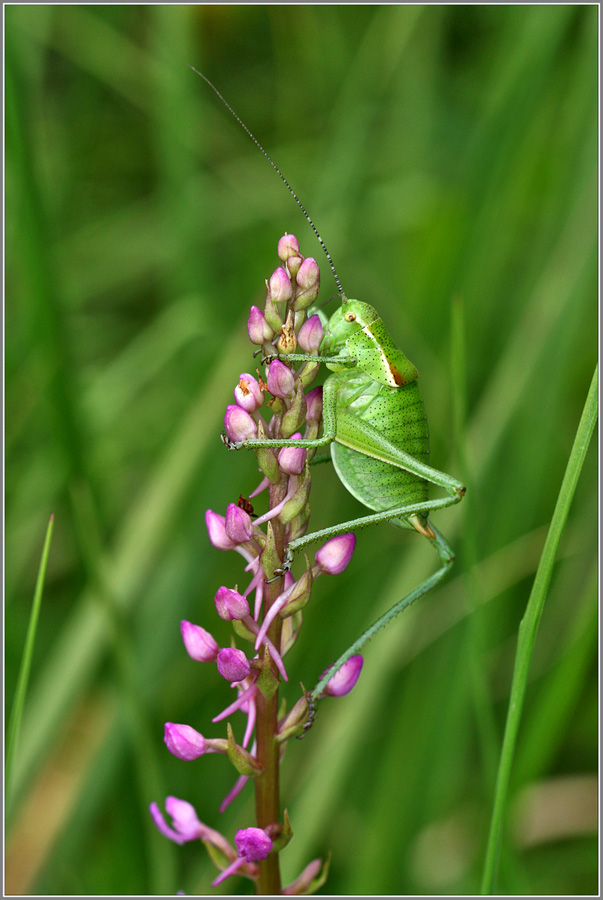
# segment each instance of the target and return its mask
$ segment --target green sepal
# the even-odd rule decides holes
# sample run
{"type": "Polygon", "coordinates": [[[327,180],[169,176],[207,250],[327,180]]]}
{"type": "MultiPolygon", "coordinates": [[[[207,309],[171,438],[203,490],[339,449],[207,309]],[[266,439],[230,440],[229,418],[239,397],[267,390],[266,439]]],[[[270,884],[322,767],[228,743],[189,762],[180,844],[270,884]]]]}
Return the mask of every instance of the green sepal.
{"type": "Polygon", "coordinates": [[[320,362],[315,363],[305,362],[302,369],[299,371],[298,380],[305,388],[315,380],[320,370],[320,362]]]}
{"type": "Polygon", "coordinates": [[[294,495],[285,505],[278,517],[283,524],[287,524],[302,512],[308,501],[311,485],[311,481],[308,462],[306,461],[305,468],[299,485],[294,495]]]}
{"type": "Polygon", "coordinates": [[[236,619],[232,621],[232,626],[234,631],[237,636],[246,641],[255,642],[255,634],[250,630],[247,627],[242,620],[236,619]]]}
{"type": "Polygon", "coordinates": [[[298,611],[291,616],[283,620],[281,635],[281,656],[285,656],[297,639],[299,630],[302,623],[302,612],[298,611]]]}
{"type": "Polygon", "coordinates": [[[276,333],[280,333],[283,326],[283,321],[277,309],[272,300],[270,289],[268,288],[265,305],[264,314],[266,320],[271,329],[276,333]]]}
{"type": "Polygon", "coordinates": [[[280,617],[284,619],[294,614],[305,607],[310,598],[311,594],[313,579],[311,566],[308,557],[304,554],[306,559],[307,569],[294,585],[291,594],[286,603],[279,613],[280,617]]]}
{"type": "Polygon", "coordinates": [[[299,310],[294,313],[294,329],[297,334],[305,322],[308,316],[308,310],[299,310]]]}
{"type": "Polygon", "coordinates": [[[283,415],[281,425],[281,433],[285,438],[289,438],[295,433],[299,431],[305,421],[307,411],[307,407],[302,383],[298,380],[296,386],[296,390],[294,399],[290,407],[283,415]]]}
{"type": "Polygon", "coordinates": [[[204,845],[211,860],[217,868],[224,870],[232,862],[219,848],[207,841],[203,840],[202,842],[204,845]]]}
{"type": "Polygon", "coordinates": [[[280,744],[286,742],[291,738],[303,733],[309,709],[308,701],[305,692],[298,700],[287,715],[283,720],[278,733],[274,739],[280,744]]]}
{"type": "Polygon", "coordinates": [[[278,556],[272,523],[268,521],[265,546],[260,556],[260,560],[264,573],[268,578],[272,578],[276,568],[280,567],[281,561],[278,556]]]}
{"type": "Polygon", "coordinates": [[[256,682],[257,687],[265,698],[269,699],[278,691],[280,684],[279,678],[274,672],[271,659],[266,644],[263,644],[258,658],[251,661],[251,668],[259,672],[256,682]]]}
{"type": "Polygon", "coordinates": [[[303,289],[298,288],[299,292],[291,304],[291,308],[296,312],[306,309],[312,305],[316,299],[318,294],[318,285],[311,285],[313,286],[303,289]]]}
{"type": "Polygon", "coordinates": [[[226,754],[229,760],[241,775],[256,777],[262,773],[263,769],[245,749],[237,744],[235,740],[231,725],[227,723],[228,748],[226,754]]]}
{"type": "MultiPolygon", "coordinates": [[[[273,449],[267,447],[256,450],[256,454],[258,465],[263,474],[268,478],[271,483],[275,484],[279,481],[281,474],[278,464],[277,457],[273,449]]],[[[265,437],[265,432],[261,419],[258,423],[258,439],[263,440],[265,437]]]]}
{"type": "Polygon", "coordinates": [[[302,894],[311,895],[321,888],[325,883],[328,877],[331,859],[331,853],[330,850],[321,870],[314,880],[312,880],[307,888],[302,894]]]}
{"type": "Polygon", "coordinates": [[[283,813],[283,824],[275,823],[267,828],[268,835],[272,841],[273,847],[272,852],[279,852],[285,848],[293,837],[293,832],[287,810],[286,808],[283,813]]]}

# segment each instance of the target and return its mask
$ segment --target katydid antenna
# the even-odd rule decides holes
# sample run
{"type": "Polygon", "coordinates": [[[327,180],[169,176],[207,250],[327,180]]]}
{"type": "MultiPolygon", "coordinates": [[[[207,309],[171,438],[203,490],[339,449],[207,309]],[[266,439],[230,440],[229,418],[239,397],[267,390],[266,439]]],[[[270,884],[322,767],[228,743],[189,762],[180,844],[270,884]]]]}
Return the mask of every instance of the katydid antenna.
{"type": "Polygon", "coordinates": [[[339,294],[345,302],[346,296],[343,290],[331,257],[326,245],[316,227],[312,219],[308,213],[297,195],[279,168],[253,134],[242,120],[232,108],[212,82],[201,72],[191,65],[190,68],[206,82],[227,109],[252,140],[262,153],[279,176],[294,199],[311,227],[321,246],[327,258],[337,286],[339,294]]]}

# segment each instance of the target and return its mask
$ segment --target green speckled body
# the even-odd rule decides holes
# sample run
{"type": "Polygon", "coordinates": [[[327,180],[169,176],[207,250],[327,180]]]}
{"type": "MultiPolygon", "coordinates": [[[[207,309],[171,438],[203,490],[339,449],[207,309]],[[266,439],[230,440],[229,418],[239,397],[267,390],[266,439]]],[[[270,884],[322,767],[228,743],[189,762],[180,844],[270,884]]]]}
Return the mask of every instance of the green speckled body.
{"type": "MultiPolygon", "coordinates": [[[[338,405],[374,426],[384,437],[421,462],[429,463],[428,425],[417,381],[395,388],[391,388],[378,383],[362,372],[330,377],[337,380],[338,405]]],[[[350,493],[366,506],[376,511],[383,511],[399,505],[420,503],[428,500],[428,483],[416,475],[352,449],[339,442],[337,436],[330,449],[334,466],[340,479],[350,493]]],[[[402,519],[392,520],[401,527],[414,527],[402,519]]],[[[345,431],[338,436],[345,439],[345,431]]]]}
{"type": "MultiPolygon", "coordinates": [[[[342,360],[353,358],[356,363],[352,368],[327,363],[336,373],[327,379],[336,390],[338,409],[335,439],[330,448],[334,466],[342,483],[365,506],[379,512],[398,506],[425,502],[428,498],[428,483],[416,474],[402,469],[371,455],[370,448],[354,449],[346,444],[354,444],[355,423],[358,419],[366,421],[384,438],[420,462],[427,464],[429,457],[428,425],[417,381],[418,374],[414,366],[395,345],[374,308],[362,302],[350,300],[344,302],[329,320],[324,346],[329,350],[339,350],[342,360]]],[[[414,528],[404,519],[392,520],[400,526],[414,528]]]]}

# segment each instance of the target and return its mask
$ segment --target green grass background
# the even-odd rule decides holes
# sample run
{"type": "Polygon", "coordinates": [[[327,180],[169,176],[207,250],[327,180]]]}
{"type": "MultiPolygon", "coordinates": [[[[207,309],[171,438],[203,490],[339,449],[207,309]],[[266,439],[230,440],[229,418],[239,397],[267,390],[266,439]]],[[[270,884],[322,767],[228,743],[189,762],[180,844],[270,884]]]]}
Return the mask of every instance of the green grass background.
{"type": "MultiPolygon", "coordinates": [[[[310,229],[271,169],[188,64],[196,65],[213,80],[284,171],[326,239],[346,292],[378,307],[393,337],[417,367],[431,428],[432,464],[466,480],[467,499],[434,519],[458,552],[458,563],[448,581],[368,644],[362,680],[350,698],[324,702],[309,737],[288,747],[281,793],[296,835],[282,857],[286,882],[316,855],[334,854],[325,894],[459,894],[478,891],[519,624],[596,359],[597,309],[597,6],[137,6],[6,7],[6,693],[9,712],[47,520],[55,512],[55,528],[8,822],[7,891],[56,894],[207,893],[215,873],[200,846],[172,846],[150,825],[148,802],[173,794],[193,802],[202,820],[232,837],[254,821],[250,788],[221,817],[216,809],[235,779],[225,759],[215,755],[186,764],[170,756],[162,742],[164,721],[188,722],[210,737],[223,736],[209,721],[232,697],[214,669],[193,664],[180,644],[181,617],[206,626],[225,644],[229,631],[212,610],[216,588],[244,581],[240,558],[211,549],[204,526],[204,510],[219,510],[258,483],[253,457],[226,453],[219,441],[223,412],[239,373],[254,366],[245,326],[250,304],[261,302],[281,234],[293,231],[322,267],[324,298],[336,290],[310,229]]],[[[597,893],[595,782],[597,767],[597,458],[591,447],[569,519],[537,641],[513,776],[498,882],[501,893],[597,893]]],[[[343,576],[318,581],[298,643],[288,658],[290,702],[378,615],[434,569],[437,560],[425,541],[383,525],[360,534],[355,558],[343,576]]],[[[359,507],[324,465],[315,471],[314,527],[359,515],[359,507]]],[[[216,891],[250,893],[251,882],[233,878],[216,891]]]]}

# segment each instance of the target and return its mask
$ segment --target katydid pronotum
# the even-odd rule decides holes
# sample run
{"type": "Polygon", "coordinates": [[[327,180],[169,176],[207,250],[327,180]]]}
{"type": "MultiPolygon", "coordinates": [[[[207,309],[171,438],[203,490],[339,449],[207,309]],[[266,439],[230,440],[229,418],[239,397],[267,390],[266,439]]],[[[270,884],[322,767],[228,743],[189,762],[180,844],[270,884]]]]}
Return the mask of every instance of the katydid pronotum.
{"type": "Polygon", "coordinates": [[[307,534],[292,541],[287,547],[283,564],[274,574],[277,578],[290,568],[295,552],[315,541],[347,533],[368,525],[387,521],[396,526],[417,531],[431,542],[439,555],[440,568],[394,605],[358,638],[327,671],[307,697],[309,704],[308,727],[313,722],[315,705],[330,679],[373,635],[418,598],[430,590],[444,578],[452,564],[454,555],[447,541],[429,520],[429,512],[453,505],[463,497],[466,489],[458,480],[428,465],[429,449],[427,421],[414,366],[395,345],[376,310],[367,303],[346,298],[327,247],[303,205],[280,170],[254,136],[206,76],[194,69],[212,89],[268,160],[298,204],[326,255],[341,298],[341,305],[329,320],[321,314],[325,330],[319,357],[296,353],[279,356],[285,362],[319,361],[332,371],[323,384],[323,434],[315,439],[252,439],[234,442],[222,436],[229,449],[281,448],[285,446],[312,449],[328,446],[336,473],[349,492],[374,513],[307,534]],[[440,499],[428,499],[429,484],[442,488],[448,495],[440,499]]]}

